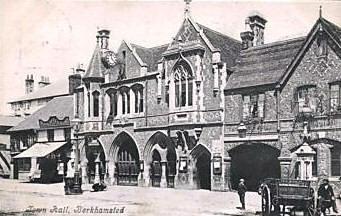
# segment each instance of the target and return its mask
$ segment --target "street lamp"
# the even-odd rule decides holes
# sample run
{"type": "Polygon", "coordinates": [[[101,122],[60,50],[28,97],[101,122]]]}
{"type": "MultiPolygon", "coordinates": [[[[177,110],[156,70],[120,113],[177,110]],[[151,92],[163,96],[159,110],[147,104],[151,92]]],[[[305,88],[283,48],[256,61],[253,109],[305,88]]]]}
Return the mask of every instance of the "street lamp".
{"type": "Polygon", "coordinates": [[[75,125],[74,129],[75,143],[74,141],[75,149],[75,167],[74,165],[75,170],[74,177],[74,181],[73,194],[82,194],[82,191],[80,181],[79,162],[79,142],[78,135],[79,137],[80,124],[81,122],[79,118],[76,118],[72,120],[75,125]]]}

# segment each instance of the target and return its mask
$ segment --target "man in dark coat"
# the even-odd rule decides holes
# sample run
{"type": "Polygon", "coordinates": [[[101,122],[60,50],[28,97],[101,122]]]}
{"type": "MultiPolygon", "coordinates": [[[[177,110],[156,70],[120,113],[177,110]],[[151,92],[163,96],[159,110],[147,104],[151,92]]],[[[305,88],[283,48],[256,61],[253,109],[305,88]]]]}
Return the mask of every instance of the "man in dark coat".
{"type": "Polygon", "coordinates": [[[333,189],[329,184],[329,180],[328,179],[324,179],[318,190],[318,197],[322,213],[324,214],[322,215],[326,215],[326,209],[332,207],[333,207],[333,211],[337,213],[336,205],[335,200],[333,189]]]}
{"type": "Polygon", "coordinates": [[[240,179],[240,181],[238,185],[238,194],[240,199],[241,205],[242,203],[242,208],[240,209],[245,209],[245,194],[247,189],[244,183],[244,179],[240,179]]]}

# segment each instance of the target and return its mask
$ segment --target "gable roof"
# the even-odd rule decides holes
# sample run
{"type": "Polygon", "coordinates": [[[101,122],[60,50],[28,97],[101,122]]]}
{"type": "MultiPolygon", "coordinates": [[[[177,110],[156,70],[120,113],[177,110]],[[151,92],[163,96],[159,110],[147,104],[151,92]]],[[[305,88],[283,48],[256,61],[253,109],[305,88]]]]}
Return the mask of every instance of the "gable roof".
{"type": "Polygon", "coordinates": [[[8,130],[8,132],[11,132],[25,130],[38,129],[39,127],[39,121],[40,119],[46,121],[52,116],[56,116],[59,119],[63,119],[66,117],[73,117],[73,96],[72,95],[68,96],[57,97],[48,102],[47,104],[32,114],[23,121],[21,122],[17,125],[8,130]]]}
{"type": "Polygon", "coordinates": [[[141,59],[143,62],[143,63],[147,64],[149,73],[157,70],[157,66],[158,62],[162,59],[162,53],[166,51],[169,44],[166,44],[154,47],[148,48],[135,44],[133,44],[131,43],[132,48],[135,49],[136,53],[141,59]]]}
{"type": "Polygon", "coordinates": [[[69,94],[69,83],[67,79],[62,79],[44,87],[37,89],[37,90],[25,95],[13,100],[11,100],[7,103],[11,103],[23,101],[33,100],[41,98],[56,97],[56,96],[67,95],[69,94]]]}
{"type": "Polygon", "coordinates": [[[88,79],[100,79],[100,80],[104,79],[103,74],[103,73],[105,70],[105,68],[102,61],[101,50],[101,49],[97,43],[94,51],[87,69],[85,74],[84,75],[83,79],[85,80],[88,79]]]}
{"type": "Polygon", "coordinates": [[[224,34],[211,29],[201,24],[197,23],[199,27],[203,30],[203,32],[206,36],[213,46],[215,48],[220,50],[221,54],[221,59],[222,61],[227,63],[227,65],[229,68],[234,66],[237,58],[242,48],[242,46],[241,42],[235,39],[224,34]]]}
{"type": "Polygon", "coordinates": [[[236,65],[233,69],[233,72],[227,82],[225,89],[229,90],[262,85],[276,84],[279,79],[285,72],[287,68],[290,63],[294,58],[299,49],[302,45],[306,37],[301,37],[288,40],[261,45],[244,50],[241,51],[236,65]]]}
{"type": "Polygon", "coordinates": [[[308,34],[305,41],[304,42],[297,54],[294,60],[288,65],[288,69],[287,70],[282,76],[279,80],[278,83],[277,88],[283,88],[286,82],[294,71],[294,70],[304,55],[306,51],[310,46],[315,37],[320,29],[324,30],[332,39],[339,48],[340,50],[341,48],[341,28],[321,17],[316,21],[316,22],[311,30],[308,34]]]}

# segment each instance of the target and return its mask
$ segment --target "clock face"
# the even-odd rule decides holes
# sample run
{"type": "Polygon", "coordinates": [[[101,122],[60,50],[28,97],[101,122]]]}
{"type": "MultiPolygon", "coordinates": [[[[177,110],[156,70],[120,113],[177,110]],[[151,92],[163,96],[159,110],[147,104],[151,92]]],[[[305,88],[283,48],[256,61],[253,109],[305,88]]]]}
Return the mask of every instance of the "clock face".
{"type": "Polygon", "coordinates": [[[117,58],[115,53],[111,51],[109,51],[105,53],[105,58],[106,62],[109,66],[110,67],[114,67],[117,63],[117,58]]]}

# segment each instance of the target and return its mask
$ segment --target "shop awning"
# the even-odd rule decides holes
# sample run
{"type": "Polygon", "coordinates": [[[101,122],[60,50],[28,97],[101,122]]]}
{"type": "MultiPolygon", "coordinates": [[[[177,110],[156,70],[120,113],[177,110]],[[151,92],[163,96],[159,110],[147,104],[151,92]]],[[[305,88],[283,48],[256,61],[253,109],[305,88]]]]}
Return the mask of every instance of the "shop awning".
{"type": "Polygon", "coordinates": [[[46,143],[37,143],[32,146],[28,149],[18,155],[12,158],[15,158],[13,159],[24,158],[28,158],[35,157],[39,158],[40,157],[44,157],[58,149],[67,143],[68,142],[48,142],[46,143]]]}

